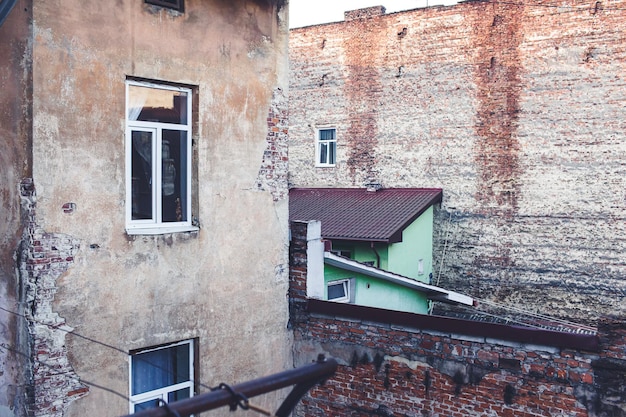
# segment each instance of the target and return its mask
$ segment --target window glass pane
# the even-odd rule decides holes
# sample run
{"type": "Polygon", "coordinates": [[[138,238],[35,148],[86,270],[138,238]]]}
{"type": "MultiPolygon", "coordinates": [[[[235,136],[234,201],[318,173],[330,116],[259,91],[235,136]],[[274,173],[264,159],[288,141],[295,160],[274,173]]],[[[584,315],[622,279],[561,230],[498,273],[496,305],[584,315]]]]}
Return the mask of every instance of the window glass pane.
{"type": "Polygon", "coordinates": [[[153,133],[144,131],[132,131],[131,135],[132,139],[132,154],[131,158],[132,182],[132,220],[148,219],[152,219],[153,208],[152,205],[152,154],[154,142],[153,133]]]}
{"type": "Polygon", "coordinates": [[[320,136],[320,140],[334,140],[335,138],[335,129],[324,129],[319,131],[320,136]]]}
{"type": "Polygon", "coordinates": [[[346,283],[342,282],[340,283],[328,285],[328,299],[330,300],[347,297],[346,296],[346,291],[345,284],[346,283]]]}
{"type": "Polygon", "coordinates": [[[132,357],[132,395],[139,394],[190,380],[189,353],[189,343],[168,348],[137,354],[132,357]]]}
{"type": "Polygon", "coordinates": [[[187,145],[187,132],[183,131],[163,130],[162,139],[162,222],[176,222],[187,221],[187,206],[188,202],[187,193],[187,145]]]}
{"type": "Polygon", "coordinates": [[[328,163],[331,164],[335,164],[335,158],[336,142],[332,142],[328,144],[329,146],[329,150],[328,163]]]}
{"type": "Polygon", "coordinates": [[[147,87],[148,86],[129,85],[129,101],[128,120],[133,121],[143,121],[182,124],[187,124],[187,92],[147,87]]]}
{"type": "Polygon", "coordinates": [[[136,412],[141,411],[146,409],[158,407],[159,405],[158,399],[153,399],[139,403],[134,404],[134,412],[136,412]]]}
{"type": "Polygon", "coordinates": [[[320,143],[319,145],[320,149],[319,156],[320,156],[319,161],[322,165],[323,164],[327,163],[327,159],[328,155],[327,154],[328,144],[326,143],[320,143]]]}
{"type": "Polygon", "coordinates": [[[183,2],[183,0],[145,0],[146,3],[151,4],[157,5],[170,8],[182,12],[184,11],[183,2]]]}
{"type": "Polygon", "coordinates": [[[184,399],[190,398],[190,388],[185,388],[180,390],[179,390],[168,393],[168,403],[169,403],[177,401],[184,399]]]}

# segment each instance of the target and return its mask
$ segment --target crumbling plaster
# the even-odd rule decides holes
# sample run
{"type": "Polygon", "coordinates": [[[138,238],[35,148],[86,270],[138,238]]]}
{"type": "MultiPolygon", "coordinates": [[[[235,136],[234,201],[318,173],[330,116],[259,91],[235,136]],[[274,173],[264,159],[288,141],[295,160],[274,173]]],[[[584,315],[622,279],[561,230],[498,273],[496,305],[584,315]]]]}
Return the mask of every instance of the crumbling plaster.
{"type": "Polygon", "coordinates": [[[70,268],[58,279],[53,308],[76,332],[66,337],[69,361],[80,378],[107,389],[90,386],[89,394],[70,405],[65,416],[122,414],[128,411],[128,370],[127,351],[195,337],[199,339],[201,391],[220,382],[238,382],[285,369],[291,365],[290,337],[287,331],[287,225],[286,176],[269,191],[260,190],[256,182],[268,143],[268,115],[276,89],[287,90],[287,35],[286,6],[280,8],[272,2],[238,1],[234,2],[186,0],[184,15],[136,2],[121,1],[109,6],[97,1],[39,2],[34,9],[33,84],[33,176],[38,196],[37,217],[44,231],[61,232],[81,243],[70,268]],[[194,154],[197,160],[199,232],[156,236],[127,236],[124,230],[124,115],[125,109],[124,80],[128,76],[196,85],[199,119],[194,132],[194,154]],[[62,210],[65,203],[74,203],[74,210],[62,210]]]}
{"type": "Polygon", "coordinates": [[[23,306],[19,301],[19,295],[23,289],[20,284],[18,265],[23,228],[19,184],[21,178],[31,175],[31,159],[30,146],[32,126],[31,110],[32,92],[30,85],[32,74],[31,59],[30,24],[32,9],[30,0],[21,0],[16,2],[14,8],[0,27],[0,75],[0,167],[0,259],[0,415],[4,417],[15,416],[25,416],[28,405],[30,369],[27,358],[30,351],[27,334],[26,322],[18,315],[23,313],[23,306]]]}

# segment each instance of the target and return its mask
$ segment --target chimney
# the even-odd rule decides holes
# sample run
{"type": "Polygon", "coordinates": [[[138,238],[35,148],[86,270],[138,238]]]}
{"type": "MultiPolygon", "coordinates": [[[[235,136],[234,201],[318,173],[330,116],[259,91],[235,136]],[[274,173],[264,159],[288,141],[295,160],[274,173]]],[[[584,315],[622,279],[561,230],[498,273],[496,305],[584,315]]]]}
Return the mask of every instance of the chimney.
{"type": "Polygon", "coordinates": [[[352,20],[369,18],[373,17],[385,15],[386,10],[384,6],[372,6],[374,7],[365,8],[349,11],[344,12],[344,21],[352,21],[352,20]]]}
{"type": "Polygon", "coordinates": [[[383,187],[381,183],[375,180],[370,180],[370,181],[364,184],[367,192],[375,192],[380,190],[384,188],[383,187]]]}

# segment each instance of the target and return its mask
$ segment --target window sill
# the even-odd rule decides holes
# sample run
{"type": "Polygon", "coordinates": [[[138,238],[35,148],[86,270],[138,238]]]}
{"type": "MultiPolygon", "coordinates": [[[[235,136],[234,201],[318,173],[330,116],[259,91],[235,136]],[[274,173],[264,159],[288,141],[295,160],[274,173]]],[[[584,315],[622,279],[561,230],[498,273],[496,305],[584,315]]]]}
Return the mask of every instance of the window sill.
{"type": "Polygon", "coordinates": [[[195,226],[173,226],[171,227],[142,227],[126,228],[126,233],[129,235],[158,235],[174,233],[193,232],[199,231],[199,227],[195,226]]]}

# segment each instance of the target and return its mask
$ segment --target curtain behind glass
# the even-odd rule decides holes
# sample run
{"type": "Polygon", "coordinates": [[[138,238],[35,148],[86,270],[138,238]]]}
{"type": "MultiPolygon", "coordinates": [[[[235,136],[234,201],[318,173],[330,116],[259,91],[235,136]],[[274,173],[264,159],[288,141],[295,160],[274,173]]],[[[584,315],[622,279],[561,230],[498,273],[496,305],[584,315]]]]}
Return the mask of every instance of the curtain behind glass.
{"type": "Polygon", "coordinates": [[[185,344],[164,349],[134,355],[132,359],[132,395],[135,395],[183,382],[190,380],[189,357],[189,345],[185,344]]]}

